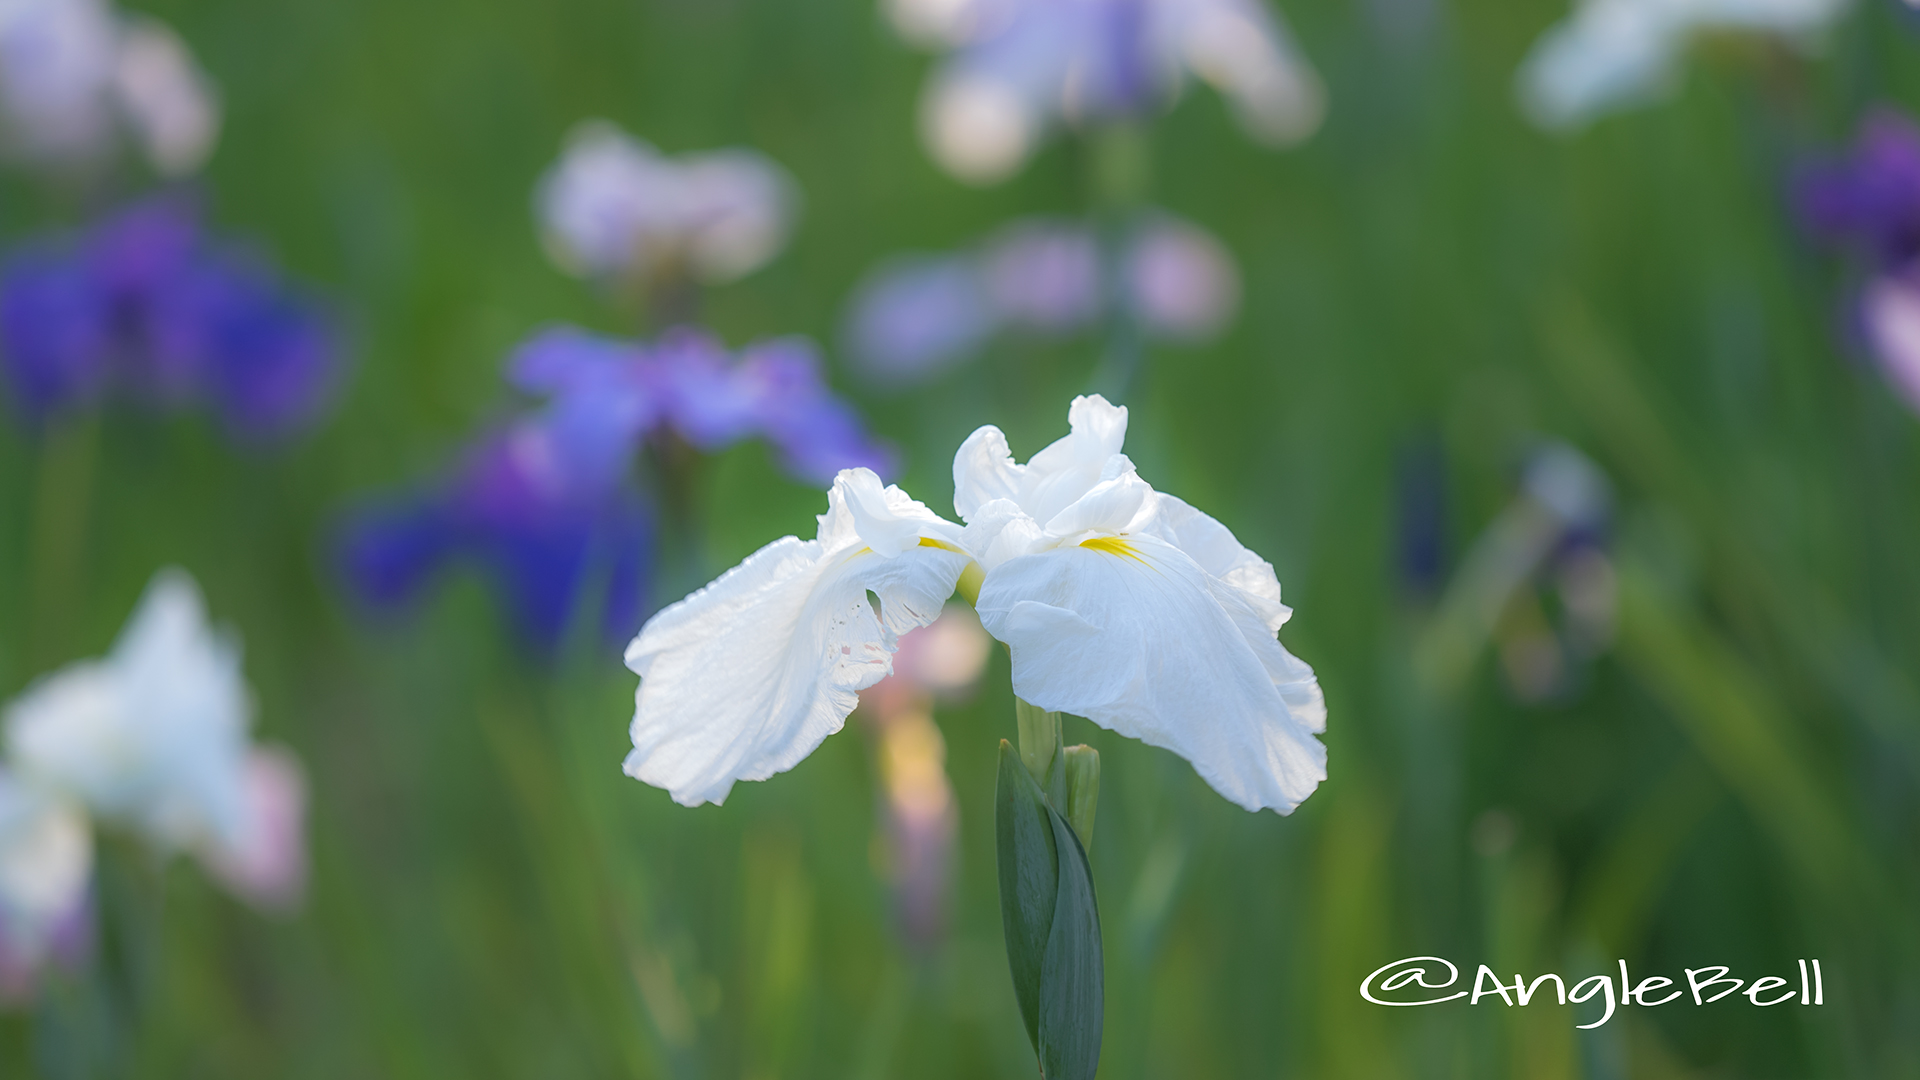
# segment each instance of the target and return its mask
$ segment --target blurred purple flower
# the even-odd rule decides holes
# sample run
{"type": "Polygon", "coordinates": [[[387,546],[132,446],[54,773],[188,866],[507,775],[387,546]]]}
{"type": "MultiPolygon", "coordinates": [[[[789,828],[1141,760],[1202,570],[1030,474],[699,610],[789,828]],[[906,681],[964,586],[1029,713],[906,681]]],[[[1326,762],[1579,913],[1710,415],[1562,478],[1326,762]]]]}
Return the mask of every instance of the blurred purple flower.
{"type": "Polygon", "coordinates": [[[1247,134],[1268,145],[1287,146],[1311,135],[1324,112],[1324,91],[1316,73],[1298,51],[1278,14],[1259,0],[889,0],[889,14],[905,36],[954,53],[930,78],[920,108],[923,137],[933,157],[953,175],[976,184],[997,181],[1017,170],[1052,127],[1140,117],[1174,99],[1189,74],[1214,85],[1229,100],[1247,134]]]}
{"type": "Polygon", "coordinates": [[[988,244],[979,258],[987,292],[1006,321],[1044,332],[1065,333],[1079,330],[1096,319],[1102,307],[1100,253],[1093,232],[1077,223],[1046,219],[1026,219],[1003,228],[988,244]]]}
{"type": "Polygon", "coordinates": [[[850,309],[846,334],[850,356],[865,373],[888,382],[915,382],[969,357],[998,329],[1000,320],[969,258],[953,256],[909,256],[896,258],[878,266],[856,290],[850,309]]]}
{"type": "Polygon", "coordinates": [[[36,250],[17,253],[0,275],[0,345],[4,350],[5,372],[19,407],[30,415],[37,416],[67,406],[94,402],[106,378],[110,337],[108,297],[84,268],[50,251],[36,250]]]}
{"type": "Polygon", "coordinates": [[[477,561],[500,590],[513,620],[529,638],[551,649],[569,629],[587,577],[596,564],[608,567],[600,615],[609,640],[630,634],[638,623],[652,538],[650,518],[637,496],[616,486],[609,489],[565,469],[553,426],[535,418],[482,437],[443,486],[350,515],[342,540],[341,561],[354,590],[375,606],[392,607],[408,603],[443,564],[456,557],[477,561]]]}
{"type": "Polygon", "coordinates": [[[1902,269],[1920,253],[1920,127],[1888,107],[1871,112],[1863,123],[1851,153],[1843,159],[1804,167],[1796,181],[1795,192],[1798,213],[1810,232],[1831,243],[1857,246],[1871,256],[1879,270],[1902,269]]]}
{"type": "Polygon", "coordinates": [[[660,336],[649,357],[651,372],[664,393],[666,423],[679,435],[701,451],[718,451],[754,433],[758,425],[755,401],[741,389],[732,359],[719,341],[707,333],[691,328],[678,328],[660,336]]]}
{"type": "Polygon", "coordinates": [[[864,422],[852,406],[832,394],[825,380],[823,363],[814,344],[802,338],[790,337],[759,342],[744,349],[734,375],[735,391],[751,413],[761,434],[774,446],[786,471],[801,479],[828,487],[840,469],[866,467],[884,476],[895,473],[895,453],[868,435],[864,422]]]}
{"type": "Polygon", "coordinates": [[[666,414],[667,398],[640,345],[596,335],[571,327],[558,327],[540,333],[519,348],[509,362],[508,382],[526,394],[549,397],[548,423],[561,469],[579,484],[600,491],[611,490],[625,474],[639,439],[666,414]]]}
{"type": "Polygon", "coordinates": [[[1852,250],[1865,260],[1869,279],[1853,299],[1851,325],[1859,331],[1886,379],[1909,406],[1920,413],[1920,128],[1900,113],[1884,108],[1871,113],[1864,122],[1851,153],[1842,159],[1804,167],[1796,179],[1794,194],[1797,212],[1808,232],[1827,243],[1852,250]]]}
{"type": "Polygon", "coordinates": [[[314,302],[289,290],[264,263],[205,235],[192,199],[169,194],[134,204],[66,244],[42,246],[16,254],[0,279],[0,343],[18,406],[32,418],[91,405],[106,391],[123,391],[155,407],[176,408],[204,401],[217,409],[232,432],[247,439],[286,434],[312,421],[327,402],[340,357],[332,325],[314,302]]]}
{"type": "Polygon", "coordinates": [[[470,558],[485,567],[503,593],[515,620],[531,638],[551,647],[571,625],[580,594],[597,572],[606,575],[602,620],[609,638],[629,637],[638,624],[648,583],[652,546],[652,517],[629,481],[646,440],[669,431],[696,448],[711,452],[756,434],[770,441],[787,471],[810,483],[828,483],[842,467],[887,468],[892,454],[870,436],[857,413],[829,390],[816,349],[803,339],[778,339],[750,345],[735,359],[715,338],[695,329],[674,330],[649,346],[561,326],[540,332],[514,352],[506,371],[508,384],[541,402],[533,411],[481,438],[443,485],[414,496],[364,508],[351,516],[341,541],[343,567],[359,595],[379,607],[407,602],[440,567],[453,558],[470,558]]]}

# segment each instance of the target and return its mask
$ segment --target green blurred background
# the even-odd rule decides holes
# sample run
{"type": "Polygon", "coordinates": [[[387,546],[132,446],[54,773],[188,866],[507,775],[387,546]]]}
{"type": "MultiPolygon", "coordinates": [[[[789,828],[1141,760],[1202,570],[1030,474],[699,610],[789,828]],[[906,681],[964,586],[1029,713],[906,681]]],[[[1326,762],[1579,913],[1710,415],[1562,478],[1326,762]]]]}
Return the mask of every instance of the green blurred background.
{"type": "MultiPolygon", "coordinates": [[[[1796,238],[1782,201],[1785,170],[1801,151],[1841,141],[1870,102],[1920,102],[1920,35],[1893,3],[1861,3],[1814,62],[1746,42],[1708,42],[1677,99],[1560,140],[1529,129],[1513,104],[1511,73],[1560,0],[1293,0],[1284,11],[1331,90],[1327,124],[1304,148],[1277,154],[1249,144],[1213,94],[1193,91],[1151,131],[1153,200],[1214,230],[1240,260],[1246,295],[1236,328],[1209,348],[1156,350],[1131,405],[1130,452],[1149,481],[1213,513],[1276,566],[1296,615],[1285,636],[1326,687],[1330,780],[1293,816],[1247,815],[1216,796],[1178,759],[1069,719],[1067,739],[1097,745],[1107,772],[1093,855],[1108,951],[1104,1077],[1920,1077],[1920,515],[1916,419],[1833,342],[1841,275],[1796,238]],[[1523,706],[1472,642],[1455,672],[1416,660],[1451,633],[1445,600],[1402,584],[1399,498],[1410,457],[1440,469],[1447,569],[1512,498],[1521,454],[1542,436],[1578,445],[1614,479],[1619,612],[1613,643],[1563,700],[1523,706]],[[1556,1005],[1379,1009],[1355,991],[1379,964],[1420,953],[1527,974],[1664,973],[1710,964],[1791,977],[1796,957],[1822,958],[1827,1005],[1626,1008],[1602,1029],[1556,1005]]],[[[344,599],[324,542],[329,521],[356,495],[423,477],[509,400],[497,372],[514,342],[554,319],[631,333],[619,315],[541,256],[530,192],[576,120],[603,115],[669,151],[747,143],[788,166],[805,192],[798,236],[771,267],[711,295],[705,317],[730,343],[797,330],[835,344],[846,296],[868,266],[898,249],[956,248],[1015,214],[1088,208],[1087,148],[1058,140],[1010,184],[971,190],[935,171],[914,135],[925,56],[899,43],[870,0],[179,0],[142,6],[172,23],[223,87],[228,123],[207,178],[216,223],[260,237],[294,273],[336,296],[356,341],[351,383],[331,420],[280,455],[234,452],[209,422],[115,412],[48,442],[0,430],[0,691],[106,645],[157,565],[186,565],[244,637],[264,735],[296,746],[312,779],[313,890],[300,915],[277,922],[240,907],[184,862],[170,867],[148,1002],[110,1046],[61,1026],[57,1003],[0,1019],[0,1076],[58,1059],[74,1074],[180,1077],[1018,1077],[1035,1072],[1004,965],[989,819],[996,743],[1014,727],[1003,653],[973,702],[939,713],[961,809],[959,868],[948,943],[921,959],[900,944],[873,856],[877,796],[867,740],[849,730],[800,768],[696,811],[620,774],[634,680],[602,646],[530,656],[473,575],[459,576],[412,621],[373,623],[344,599]]],[[[1058,435],[1098,356],[1093,342],[1012,343],[916,392],[880,396],[838,367],[834,381],[907,456],[903,487],[943,510],[952,448],[979,423],[999,423],[1023,459],[1058,435]]],[[[715,460],[704,477],[709,565],[723,568],[825,508],[750,442],[715,460]]],[[[7,238],[73,212],[14,180],[0,201],[7,238]]]]}

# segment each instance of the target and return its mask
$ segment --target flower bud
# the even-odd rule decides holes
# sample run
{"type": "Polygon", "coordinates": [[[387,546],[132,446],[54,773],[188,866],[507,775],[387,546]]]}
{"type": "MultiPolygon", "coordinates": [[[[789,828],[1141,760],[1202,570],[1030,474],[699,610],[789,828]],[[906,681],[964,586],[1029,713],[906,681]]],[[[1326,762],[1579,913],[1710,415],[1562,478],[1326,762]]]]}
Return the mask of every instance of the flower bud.
{"type": "Polygon", "coordinates": [[[1087,745],[1081,744],[1065,748],[1067,795],[1066,817],[1080,840],[1083,848],[1090,849],[1100,783],[1100,761],[1098,751],[1087,745]]]}

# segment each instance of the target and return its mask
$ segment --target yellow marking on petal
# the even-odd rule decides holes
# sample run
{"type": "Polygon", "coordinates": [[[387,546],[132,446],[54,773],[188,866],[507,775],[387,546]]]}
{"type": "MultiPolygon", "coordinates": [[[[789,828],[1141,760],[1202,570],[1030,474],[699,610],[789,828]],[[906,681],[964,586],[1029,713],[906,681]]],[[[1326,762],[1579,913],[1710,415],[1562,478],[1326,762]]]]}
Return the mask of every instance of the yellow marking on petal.
{"type": "Polygon", "coordinates": [[[956,553],[966,554],[961,548],[948,542],[931,537],[921,537],[918,546],[936,548],[956,553]]]}
{"type": "Polygon", "coordinates": [[[1096,537],[1083,541],[1079,546],[1140,561],[1145,565],[1146,561],[1139,551],[1123,537],[1114,536],[1112,537],[1096,537]]]}

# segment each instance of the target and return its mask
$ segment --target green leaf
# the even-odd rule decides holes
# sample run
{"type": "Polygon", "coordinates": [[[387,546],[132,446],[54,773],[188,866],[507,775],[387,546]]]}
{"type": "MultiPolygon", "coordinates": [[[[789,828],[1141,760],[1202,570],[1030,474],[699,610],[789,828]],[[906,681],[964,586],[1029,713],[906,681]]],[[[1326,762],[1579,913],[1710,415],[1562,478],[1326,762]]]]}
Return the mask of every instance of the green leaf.
{"type": "MultiPolygon", "coordinates": [[[[1070,823],[1050,803],[1010,743],[1001,741],[996,798],[996,823],[1001,904],[1008,956],[1017,999],[1044,1077],[1054,1080],[1091,1080],[1097,1068],[1104,1011],[1104,971],[1098,910],[1087,856],[1070,823]]],[[[1059,755],[1049,776],[1050,785],[1064,789],[1064,755],[1059,755]]]]}
{"type": "Polygon", "coordinates": [[[1099,915],[1087,857],[1071,826],[1063,816],[1048,806],[1047,811],[1059,857],[1056,905],[1048,938],[1041,980],[1038,1041],[1042,1075],[1049,1080],[1093,1080],[1097,1069],[1103,1025],[1104,997],[1104,969],[1099,915]]]}
{"type": "Polygon", "coordinates": [[[999,886],[1007,953],[1017,999],[1032,1043],[1039,1053],[1043,975],[1057,904],[1059,865],[1056,831],[1051,824],[1052,815],[1020,757],[1009,742],[1002,739],[1000,747],[995,816],[999,886]]]}

